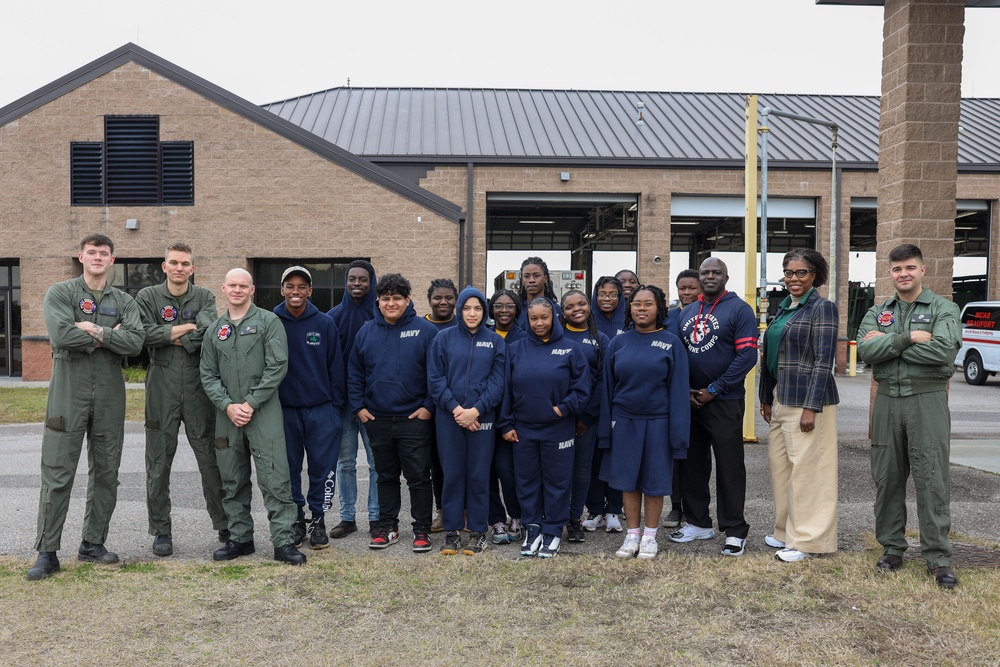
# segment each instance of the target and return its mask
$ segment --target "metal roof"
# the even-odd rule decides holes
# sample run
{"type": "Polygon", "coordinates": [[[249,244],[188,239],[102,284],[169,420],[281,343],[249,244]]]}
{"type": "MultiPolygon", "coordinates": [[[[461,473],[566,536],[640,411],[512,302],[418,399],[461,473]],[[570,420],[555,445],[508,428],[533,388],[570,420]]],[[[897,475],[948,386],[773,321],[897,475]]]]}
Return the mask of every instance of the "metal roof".
{"type": "MultiPolygon", "coordinates": [[[[344,149],[382,163],[401,161],[594,164],[705,166],[743,166],[745,95],[734,93],[685,93],[634,91],[400,88],[336,88],[266,105],[266,109],[344,149]],[[644,125],[637,124],[640,101],[644,125]]],[[[877,169],[878,152],[879,96],[766,94],[758,96],[760,106],[833,121],[839,125],[838,164],[855,169],[877,169]]],[[[959,168],[1000,170],[1000,99],[963,99],[959,147],[959,168]]],[[[829,129],[771,116],[768,158],[785,166],[822,167],[831,161],[829,129]]]]}
{"type": "Polygon", "coordinates": [[[397,194],[455,222],[462,220],[465,216],[460,206],[424,189],[373,163],[299,127],[263,110],[258,106],[134,44],[128,43],[45,86],[5,106],[0,109],[0,128],[61,96],[131,61],[183,86],[225,108],[256,123],[346,169],[397,194]]]}

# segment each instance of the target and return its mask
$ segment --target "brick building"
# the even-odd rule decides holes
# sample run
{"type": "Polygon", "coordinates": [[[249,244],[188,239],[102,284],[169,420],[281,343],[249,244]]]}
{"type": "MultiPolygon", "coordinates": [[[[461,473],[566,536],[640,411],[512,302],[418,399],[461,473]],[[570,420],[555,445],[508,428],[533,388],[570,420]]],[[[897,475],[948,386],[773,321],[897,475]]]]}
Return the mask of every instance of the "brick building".
{"type": "MultiPolygon", "coordinates": [[[[215,289],[229,268],[243,266],[256,275],[259,302],[274,302],[279,271],[293,261],[313,267],[320,307],[340,299],[345,261],[369,257],[380,272],[400,271],[413,282],[418,311],[427,312],[420,293],[433,277],[445,276],[492,289],[487,259],[490,252],[560,250],[575,268],[590,269],[600,252],[631,252],[642,281],[667,286],[677,271],[713,254],[743,252],[743,95],[562,91],[519,91],[338,88],[260,108],[134,45],[127,45],[0,110],[0,279],[0,299],[6,294],[6,332],[20,326],[24,378],[48,377],[49,352],[40,305],[47,286],[77,274],[76,243],[89,232],[105,232],[118,243],[116,284],[135,289],[154,280],[164,246],[185,239],[196,249],[197,282],[215,289]],[[136,196],[126,176],[136,169],[115,170],[115,150],[134,150],[137,131],[152,148],[150,191],[136,196]],[[20,321],[13,321],[14,299],[20,299],[20,321]]],[[[850,306],[873,290],[847,284],[852,262],[875,250],[879,104],[876,97],[762,95],[762,104],[812,116],[833,117],[840,126],[837,296],[845,335],[851,324],[850,306]]],[[[1000,191],[1000,99],[963,101],[954,254],[976,258],[972,269],[955,268],[955,298],[998,298],[1000,286],[991,237],[998,224],[995,202],[1000,191]]],[[[773,119],[768,192],[770,266],[790,247],[810,246],[830,255],[831,179],[829,138],[825,132],[773,119]]],[[[18,374],[14,336],[7,335],[4,374],[18,374]]]]}

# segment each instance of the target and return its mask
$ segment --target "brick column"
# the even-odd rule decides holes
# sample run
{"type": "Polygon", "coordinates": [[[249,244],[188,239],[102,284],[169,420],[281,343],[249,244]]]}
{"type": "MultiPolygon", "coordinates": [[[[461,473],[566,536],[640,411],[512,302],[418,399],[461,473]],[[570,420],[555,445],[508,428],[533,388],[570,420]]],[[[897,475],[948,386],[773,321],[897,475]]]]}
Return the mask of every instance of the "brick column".
{"type": "Polygon", "coordinates": [[[881,301],[893,293],[888,271],[888,252],[901,243],[915,243],[921,247],[927,267],[924,285],[940,295],[950,297],[952,292],[958,142],[964,27],[965,0],[885,0],[880,127],[876,302],[881,301]]]}

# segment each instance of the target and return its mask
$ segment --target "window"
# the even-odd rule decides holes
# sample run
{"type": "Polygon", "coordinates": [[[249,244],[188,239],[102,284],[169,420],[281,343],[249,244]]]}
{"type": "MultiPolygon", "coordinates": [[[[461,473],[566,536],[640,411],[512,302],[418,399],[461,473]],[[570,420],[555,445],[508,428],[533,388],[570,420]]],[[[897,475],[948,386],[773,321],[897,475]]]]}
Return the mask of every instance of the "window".
{"type": "Polygon", "coordinates": [[[21,376],[22,370],[20,266],[18,260],[0,259],[0,376],[21,376]]]}
{"type": "Polygon", "coordinates": [[[311,274],[313,281],[313,292],[310,300],[321,312],[327,312],[344,298],[347,267],[353,259],[311,259],[301,260],[283,259],[279,260],[267,259],[258,259],[253,261],[256,287],[254,302],[258,307],[271,310],[284,300],[280,293],[280,277],[284,270],[291,266],[297,265],[305,267],[311,274]]]}
{"type": "Polygon", "coordinates": [[[159,142],[159,116],[105,116],[105,142],[71,142],[71,205],[78,206],[169,205],[194,205],[194,157],[193,142],[159,142]]]}
{"type": "Polygon", "coordinates": [[[116,259],[115,263],[110,267],[108,278],[111,285],[126,292],[135,297],[141,289],[148,286],[159,285],[166,279],[166,275],[162,269],[162,259],[116,259]]]}

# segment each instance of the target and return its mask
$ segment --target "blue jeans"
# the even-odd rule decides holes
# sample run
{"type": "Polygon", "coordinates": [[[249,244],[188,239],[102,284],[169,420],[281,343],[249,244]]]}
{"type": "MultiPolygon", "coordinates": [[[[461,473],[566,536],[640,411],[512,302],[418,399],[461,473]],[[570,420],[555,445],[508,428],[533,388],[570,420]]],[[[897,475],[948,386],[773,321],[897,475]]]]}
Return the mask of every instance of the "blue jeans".
{"type": "Polygon", "coordinates": [[[367,434],[355,415],[351,414],[350,410],[343,410],[342,415],[342,437],[337,467],[337,476],[339,484],[340,517],[342,521],[355,521],[357,496],[357,472],[358,438],[359,434],[364,445],[369,469],[368,511],[370,524],[376,524],[380,519],[377,486],[377,475],[369,439],[367,434]]]}

